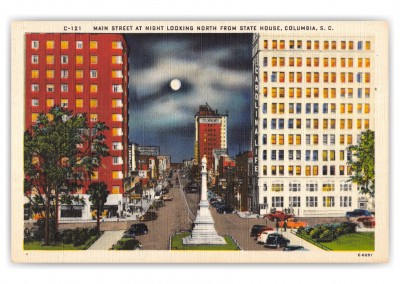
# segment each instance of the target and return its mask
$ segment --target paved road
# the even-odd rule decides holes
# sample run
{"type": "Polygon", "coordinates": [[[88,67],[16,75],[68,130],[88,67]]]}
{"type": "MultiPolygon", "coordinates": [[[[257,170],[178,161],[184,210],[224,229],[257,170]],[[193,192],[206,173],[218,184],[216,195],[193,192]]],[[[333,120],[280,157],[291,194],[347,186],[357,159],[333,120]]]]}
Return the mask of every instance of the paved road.
{"type": "MultiPolygon", "coordinates": [[[[171,235],[179,232],[189,230],[192,223],[190,217],[192,216],[189,211],[185,200],[179,185],[175,185],[170,191],[170,193],[173,197],[173,201],[165,201],[165,206],[156,211],[158,214],[158,218],[153,221],[149,221],[145,222],[149,229],[149,234],[135,237],[142,243],[142,250],[169,250],[169,239],[171,235]]],[[[132,222],[131,224],[140,222],[132,222]]]]}
{"type": "Polygon", "coordinates": [[[118,230],[120,231],[105,231],[103,234],[88,250],[107,250],[111,248],[113,244],[117,243],[116,242],[122,238],[124,231],[122,230],[118,230]]]}

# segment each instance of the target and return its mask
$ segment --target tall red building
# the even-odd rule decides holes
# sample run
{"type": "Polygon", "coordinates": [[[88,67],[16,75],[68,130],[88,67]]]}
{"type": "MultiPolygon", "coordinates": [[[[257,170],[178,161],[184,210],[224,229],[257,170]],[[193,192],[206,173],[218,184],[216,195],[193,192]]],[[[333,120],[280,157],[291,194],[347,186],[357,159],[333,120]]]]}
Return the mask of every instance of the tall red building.
{"type": "Polygon", "coordinates": [[[195,144],[194,157],[195,155],[195,164],[198,165],[204,155],[207,159],[207,169],[210,170],[210,169],[214,170],[214,161],[213,150],[216,149],[227,148],[227,115],[223,115],[219,114],[217,110],[213,110],[208,104],[204,105],[199,105],[199,112],[195,116],[195,125],[196,129],[195,144]]]}
{"type": "MultiPolygon", "coordinates": [[[[128,47],[123,36],[116,34],[26,34],[26,84],[25,123],[26,129],[36,122],[39,113],[49,111],[53,106],[58,105],[72,110],[74,114],[81,113],[86,113],[91,124],[101,121],[106,123],[109,128],[106,132],[106,143],[110,150],[110,156],[102,159],[101,165],[92,178],[92,181],[105,182],[111,193],[108,204],[112,206],[121,205],[122,194],[124,190],[124,178],[129,175],[128,162],[128,47]]],[[[88,187],[84,187],[78,194],[85,194],[88,187]]]]}

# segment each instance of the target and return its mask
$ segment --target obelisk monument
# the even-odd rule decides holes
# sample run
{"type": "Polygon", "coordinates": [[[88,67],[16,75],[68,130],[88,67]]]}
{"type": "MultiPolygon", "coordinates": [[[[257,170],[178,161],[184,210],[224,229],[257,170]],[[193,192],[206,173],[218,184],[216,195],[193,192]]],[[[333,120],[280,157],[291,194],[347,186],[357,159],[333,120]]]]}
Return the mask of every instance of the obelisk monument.
{"type": "Polygon", "coordinates": [[[200,207],[197,213],[197,216],[194,222],[195,225],[190,236],[183,238],[183,245],[191,245],[212,244],[221,245],[226,244],[225,239],[217,234],[214,226],[214,222],[209,208],[209,203],[207,197],[207,160],[205,156],[202,159],[201,179],[202,177],[201,186],[201,199],[199,205],[200,207]]]}

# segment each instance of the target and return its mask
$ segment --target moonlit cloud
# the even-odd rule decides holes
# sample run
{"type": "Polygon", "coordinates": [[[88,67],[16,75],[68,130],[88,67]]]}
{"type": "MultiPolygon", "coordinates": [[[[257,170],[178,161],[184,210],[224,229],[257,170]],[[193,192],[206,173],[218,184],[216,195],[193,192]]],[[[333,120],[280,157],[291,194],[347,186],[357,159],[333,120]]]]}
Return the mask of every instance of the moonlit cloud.
{"type": "Polygon", "coordinates": [[[171,155],[174,162],[178,162],[193,157],[194,130],[194,116],[200,104],[208,103],[212,107],[222,113],[228,112],[228,138],[229,154],[236,155],[239,149],[244,150],[249,148],[250,140],[250,104],[251,82],[251,35],[222,35],[218,34],[206,35],[197,34],[171,35],[166,34],[158,35],[151,34],[147,35],[126,35],[130,48],[130,80],[129,84],[130,116],[129,125],[130,129],[129,140],[144,145],[159,145],[163,154],[171,155]],[[170,88],[170,81],[175,78],[180,80],[182,84],[181,88],[175,91],[170,88]]]}

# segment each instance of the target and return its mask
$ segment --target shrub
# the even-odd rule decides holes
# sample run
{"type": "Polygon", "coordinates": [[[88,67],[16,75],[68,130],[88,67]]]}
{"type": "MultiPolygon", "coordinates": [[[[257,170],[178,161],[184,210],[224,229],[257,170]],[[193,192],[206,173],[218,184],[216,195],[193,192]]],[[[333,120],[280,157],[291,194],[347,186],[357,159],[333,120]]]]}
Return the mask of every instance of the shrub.
{"type": "Polygon", "coordinates": [[[335,238],[334,234],[334,230],[332,228],[330,229],[326,228],[321,234],[317,240],[319,242],[330,242],[334,240],[335,238]]]}

